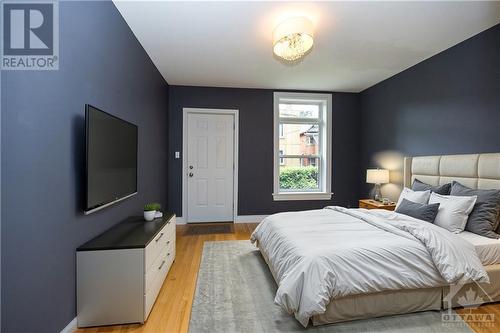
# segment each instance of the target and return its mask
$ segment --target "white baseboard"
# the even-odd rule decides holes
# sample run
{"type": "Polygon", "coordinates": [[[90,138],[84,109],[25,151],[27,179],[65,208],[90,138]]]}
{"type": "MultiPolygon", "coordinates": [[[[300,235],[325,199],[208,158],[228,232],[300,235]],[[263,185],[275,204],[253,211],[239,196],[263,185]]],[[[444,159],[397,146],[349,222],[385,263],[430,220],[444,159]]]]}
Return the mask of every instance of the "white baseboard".
{"type": "Polygon", "coordinates": [[[267,217],[269,215],[238,215],[235,219],[234,223],[260,223],[263,219],[267,217]]]}
{"type": "MultiPolygon", "coordinates": [[[[269,215],[239,215],[235,217],[234,223],[260,223],[263,219],[267,217],[269,215]]],[[[182,225],[186,224],[186,221],[181,217],[176,217],[176,224],[178,225],[182,225]]]]}
{"type": "Polygon", "coordinates": [[[74,333],[77,329],[77,318],[75,317],[66,327],[62,329],[60,333],[74,333]]]}

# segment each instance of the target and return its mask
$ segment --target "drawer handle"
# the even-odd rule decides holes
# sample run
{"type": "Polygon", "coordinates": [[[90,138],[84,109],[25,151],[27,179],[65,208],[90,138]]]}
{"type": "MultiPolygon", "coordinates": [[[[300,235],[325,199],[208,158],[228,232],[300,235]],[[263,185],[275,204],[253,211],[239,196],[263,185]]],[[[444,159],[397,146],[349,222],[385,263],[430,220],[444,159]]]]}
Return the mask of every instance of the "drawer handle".
{"type": "Polygon", "coordinates": [[[165,260],[163,260],[161,264],[158,268],[158,270],[162,270],[161,269],[165,263],[165,260]]]}
{"type": "Polygon", "coordinates": [[[170,253],[167,253],[167,257],[170,256],[170,253]]]}
{"type": "Polygon", "coordinates": [[[161,233],[159,237],[155,240],[157,242],[161,239],[164,233],[161,233]]]}
{"type": "Polygon", "coordinates": [[[170,244],[170,241],[167,241],[166,245],[167,243],[167,245],[170,244]]]}

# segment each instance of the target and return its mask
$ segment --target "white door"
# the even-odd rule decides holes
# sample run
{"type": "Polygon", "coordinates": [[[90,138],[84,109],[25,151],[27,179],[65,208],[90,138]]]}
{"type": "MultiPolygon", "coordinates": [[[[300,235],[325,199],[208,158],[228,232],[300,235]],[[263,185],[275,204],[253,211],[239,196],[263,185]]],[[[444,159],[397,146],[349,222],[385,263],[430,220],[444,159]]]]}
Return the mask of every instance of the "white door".
{"type": "Polygon", "coordinates": [[[187,113],[187,120],[187,170],[185,170],[187,177],[187,222],[210,222],[233,221],[233,200],[234,136],[234,115],[187,113]]]}

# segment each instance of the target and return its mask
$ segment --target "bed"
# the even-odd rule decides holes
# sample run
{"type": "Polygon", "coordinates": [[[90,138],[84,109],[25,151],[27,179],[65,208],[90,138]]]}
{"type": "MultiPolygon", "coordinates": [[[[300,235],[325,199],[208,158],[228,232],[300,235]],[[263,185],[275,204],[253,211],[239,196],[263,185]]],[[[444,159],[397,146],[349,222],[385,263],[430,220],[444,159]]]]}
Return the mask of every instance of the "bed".
{"type": "MultiPolygon", "coordinates": [[[[377,210],[369,211],[360,209],[348,210],[337,206],[322,210],[277,214],[268,218],[277,220],[267,224],[265,219],[252,236],[278,285],[275,302],[294,315],[302,325],[307,326],[310,321],[315,325],[420,311],[437,310],[460,306],[459,301],[466,291],[472,290],[486,302],[500,301],[500,241],[465,232],[457,235],[441,232],[437,226],[420,228],[418,223],[411,218],[400,214],[377,210]],[[324,222],[334,218],[334,225],[324,222]],[[458,284],[463,288],[448,287],[458,284]]],[[[415,178],[432,185],[440,185],[456,180],[469,187],[483,189],[500,189],[500,154],[471,154],[404,158],[404,185],[409,187],[415,178]]]]}

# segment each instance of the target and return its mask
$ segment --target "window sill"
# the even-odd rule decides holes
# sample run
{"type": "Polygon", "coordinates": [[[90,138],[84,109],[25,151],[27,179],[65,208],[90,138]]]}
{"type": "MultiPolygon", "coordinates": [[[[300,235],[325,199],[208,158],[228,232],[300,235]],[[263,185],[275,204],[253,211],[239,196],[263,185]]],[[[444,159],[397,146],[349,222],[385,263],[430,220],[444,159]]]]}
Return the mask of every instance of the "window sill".
{"type": "Polygon", "coordinates": [[[273,200],[276,201],[280,201],[307,200],[330,200],[332,196],[333,193],[319,192],[294,192],[290,193],[273,193],[273,200]]]}

